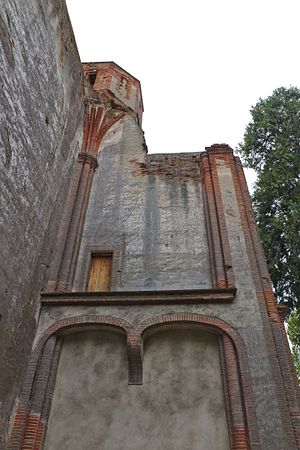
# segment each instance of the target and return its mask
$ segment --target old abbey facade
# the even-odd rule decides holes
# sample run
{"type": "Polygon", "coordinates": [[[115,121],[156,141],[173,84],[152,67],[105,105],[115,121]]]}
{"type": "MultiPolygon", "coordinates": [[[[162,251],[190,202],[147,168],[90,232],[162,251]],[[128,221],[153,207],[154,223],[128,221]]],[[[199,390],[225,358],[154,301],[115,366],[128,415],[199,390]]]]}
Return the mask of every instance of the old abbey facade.
{"type": "Polygon", "coordinates": [[[2,423],[8,450],[295,450],[300,448],[300,416],[298,387],[284,328],[282,308],[276,305],[263,252],[261,247],[241,162],[227,144],[215,144],[198,153],[148,154],[142,128],[143,103],[140,82],[115,63],[84,63],[81,68],[64,2],[33,2],[19,7],[9,0],[5,0],[1,32],[5,35],[2,66],[9,76],[3,84],[3,92],[11,101],[3,100],[3,111],[8,111],[5,126],[0,133],[5,149],[5,200],[1,208],[6,211],[1,235],[5,237],[2,279],[4,339],[0,386],[2,423]],[[29,36],[20,31],[29,27],[35,30],[29,36]]]}
{"type": "Polygon", "coordinates": [[[199,153],[167,154],[147,154],[141,125],[143,108],[140,82],[114,63],[83,63],[85,84],[85,116],[82,148],[75,163],[51,265],[47,289],[43,292],[37,333],[14,420],[9,449],[103,449],[108,450],[201,449],[206,450],[299,449],[298,389],[288,349],[281,310],[276,306],[241,164],[227,144],[214,145],[199,153]]]}

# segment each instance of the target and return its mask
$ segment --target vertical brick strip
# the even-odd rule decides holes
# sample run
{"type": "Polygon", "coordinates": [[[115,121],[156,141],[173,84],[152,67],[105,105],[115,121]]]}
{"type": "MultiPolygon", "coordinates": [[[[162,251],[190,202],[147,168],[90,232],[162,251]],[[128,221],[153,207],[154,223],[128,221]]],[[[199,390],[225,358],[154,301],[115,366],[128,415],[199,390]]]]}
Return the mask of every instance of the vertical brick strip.
{"type": "Polygon", "coordinates": [[[233,425],[232,420],[231,406],[230,402],[229,389],[227,373],[227,368],[226,364],[225,355],[223,335],[219,335],[219,344],[220,358],[222,377],[224,393],[225,406],[226,410],[226,414],[229,432],[230,444],[230,448],[232,448],[233,425]]]}
{"type": "Polygon", "coordinates": [[[221,192],[217,169],[217,158],[233,160],[232,149],[226,145],[221,144],[206,148],[207,152],[201,154],[201,171],[203,175],[203,179],[204,185],[203,189],[204,203],[204,211],[206,218],[206,223],[210,253],[213,283],[213,287],[234,287],[235,283],[227,230],[221,192]]]}
{"type": "Polygon", "coordinates": [[[217,213],[213,182],[212,181],[210,163],[207,153],[202,153],[201,157],[203,177],[205,188],[203,191],[205,196],[204,202],[208,206],[205,210],[208,214],[206,221],[208,228],[207,230],[210,235],[211,249],[212,252],[211,257],[211,262],[213,270],[213,277],[216,281],[216,285],[214,287],[220,288],[227,287],[227,282],[224,267],[224,262],[221,239],[220,237],[219,222],[217,213]]]}
{"type": "Polygon", "coordinates": [[[270,364],[276,388],[276,392],[280,408],[282,424],[285,431],[288,448],[293,449],[299,448],[299,427],[298,418],[295,421],[293,417],[298,417],[298,406],[296,411],[295,405],[298,404],[295,393],[295,386],[293,381],[289,375],[290,368],[287,362],[286,348],[282,345],[282,335],[278,329],[280,321],[265,259],[257,228],[249,194],[240,159],[235,157],[234,162],[231,166],[233,181],[240,211],[240,215],[254,283],[261,315],[264,326],[264,331],[270,364]]]}
{"type": "Polygon", "coordinates": [[[233,159],[233,153],[231,148],[226,145],[214,145],[211,147],[207,148],[208,155],[210,163],[214,194],[216,205],[216,209],[218,218],[219,230],[222,248],[224,273],[226,277],[226,287],[234,287],[235,283],[230,249],[226,222],[219,179],[217,168],[217,159],[222,159],[226,161],[233,159]]]}
{"type": "Polygon", "coordinates": [[[91,166],[89,170],[84,196],[80,213],[79,221],[76,233],[75,238],[72,255],[72,259],[70,265],[66,289],[71,290],[74,280],[76,268],[77,261],[80,247],[82,233],[83,231],[85,219],[87,211],[88,203],[90,195],[92,183],[94,175],[94,166],[91,166]]]}
{"type": "Polygon", "coordinates": [[[36,375],[31,400],[31,408],[27,423],[26,430],[23,441],[22,450],[34,450],[36,447],[36,442],[39,433],[39,429],[44,427],[41,422],[41,415],[46,391],[48,383],[49,376],[51,369],[56,339],[55,334],[47,340],[36,375]]]}
{"type": "Polygon", "coordinates": [[[208,166],[208,158],[204,156],[202,158],[202,163],[200,167],[200,171],[202,172],[203,185],[202,190],[203,188],[203,198],[205,221],[208,241],[209,253],[210,257],[209,260],[211,269],[212,283],[213,288],[218,286],[216,270],[215,252],[211,221],[211,216],[209,208],[208,199],[208,188],[210,173],[208,166]]]}
{"type": "Polygon", "coordinates": [[[127,334],[127,341],[128,363],[128,384],[133,385],[141,385],[143,382],[143,366],[142,345],[142,341],[140,333],[133,331],[127,334]]]}
{"type": "Polygon", "coordinates": [[[57,285],[58,276],[64,252],[65,247],[70,225],[75,202],[82,170],[82,161],[77,160],[74,167],[72,175],[68,194],[63,215],[58,234],[53,259],[50,267],[49,278],[47,289],[49,291],[56,291],[57,285]]]}
{"type": "Polygon", "coordinates": [[[52,364],[48,380],[47,388],[45,393],[43,406],[41,414],[41,420],[39,426],[34,450],[42,450],[44,443],[46,435],[48,419],[49,419],[50,412],[52,400],[56,379],[59,362],[61,352],[62,344],[62,338],[57,338],[54,352],[52,364]]]}
{"type": "Polygon", "coordinates": [[[244,420],[243,406],[241,396],[239,377],[234,346],[228,336],[224,335],[223,339],[226,369],[230,406],[232,421],[231,450],[247,450],[250,448],[248,443],[247,430],[244,420]]]}
{"type": "Polygon", "coordinates": [[[82,161],[83,167],[79,183],[78,189],[71,220],[68,234],[66,238],[66,243],[58,279],[57,284],[57,289],[59,292],[67,290],[68,283],[68,279],[73,280],[73,274],[70,274],[71,267],[75,268],[75,261],[72,266],[72,258],[74,254],[74,248],[78,251],[76,247],[76,241],[80,239],[82,231],[79,227],[80,223],[83,228],[83,219],[81,222],[80,219],[82,214],[85,218],[86,208],[83,213],[83,206],[87,206],[87,201],[86,196],[87,186],[91,185],[92,179],[89,180],[89,176],[93,176],[94,170],[97,164],[97,159],[88,154],[80,153],[79,156],[79,161],[82,161]],[[91,167],[93,171],[90,171],[91,167]]]}

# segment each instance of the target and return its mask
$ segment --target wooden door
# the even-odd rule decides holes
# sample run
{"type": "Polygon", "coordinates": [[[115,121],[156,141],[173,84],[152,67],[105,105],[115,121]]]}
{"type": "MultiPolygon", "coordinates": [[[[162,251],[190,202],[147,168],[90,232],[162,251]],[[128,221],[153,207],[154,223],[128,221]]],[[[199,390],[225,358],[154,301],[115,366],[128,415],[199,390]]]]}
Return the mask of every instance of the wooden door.
{"type": "Polygon", "coordinates": [[[91,264],[89,277],[87,289],[89,291],[109,291],[110,289],[111,276],[112,260],[112,255],[94,255],[91,260],[91,264]]]}

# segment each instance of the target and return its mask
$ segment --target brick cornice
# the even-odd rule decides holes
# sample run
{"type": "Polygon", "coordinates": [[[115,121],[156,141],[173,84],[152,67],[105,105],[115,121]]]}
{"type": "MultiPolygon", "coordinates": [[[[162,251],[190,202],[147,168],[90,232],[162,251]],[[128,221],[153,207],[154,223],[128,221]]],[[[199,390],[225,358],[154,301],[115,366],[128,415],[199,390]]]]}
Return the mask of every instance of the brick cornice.
{"type": "Polygon", "coordinates": [[[60,293],[54,292],[46,292],[41,295],[41,304],[46,306],[85,305],[134,305],[157,304],[184,304],[219,303],[225,303],[232,302],[236,293],[236,288],[226,288],[220,289],[217,288],[213,289],[183,290],[154,291],[104,292],[64,292],[60,293]]]}

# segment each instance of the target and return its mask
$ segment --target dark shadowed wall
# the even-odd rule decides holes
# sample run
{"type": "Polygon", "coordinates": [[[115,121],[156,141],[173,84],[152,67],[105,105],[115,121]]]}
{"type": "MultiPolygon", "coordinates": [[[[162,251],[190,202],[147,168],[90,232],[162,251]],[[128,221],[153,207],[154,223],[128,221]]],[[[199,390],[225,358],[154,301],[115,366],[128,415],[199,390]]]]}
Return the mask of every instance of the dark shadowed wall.
{"type": "Polygon", "coordinates": [[[0,277],[1,302],[0,341],[0,398],[1,422],[6,431],[10,415],[31,347],[37,319],[39,293],[45,283],[49,261],[55,240],[58,224],[66,194],[66,189],[75,157],[80,148],[83,108],[81,90],[81,64],[64,0],[27,0],[23,1],[3,0],[0,9],[0,169],[0,234],[1,238],[0,277]]]}

